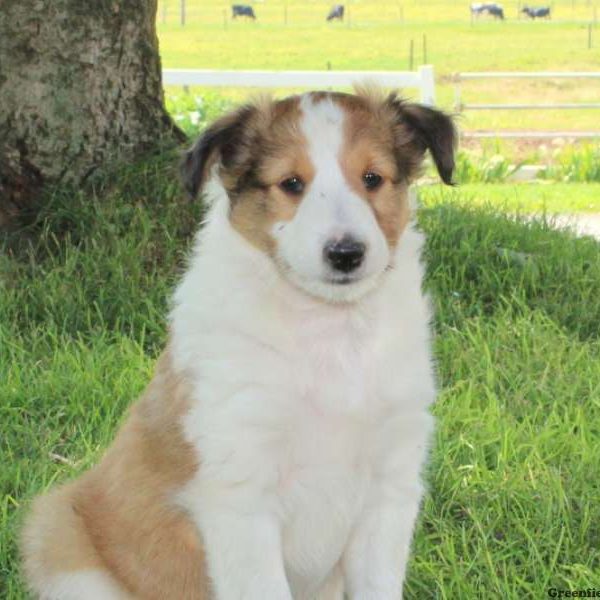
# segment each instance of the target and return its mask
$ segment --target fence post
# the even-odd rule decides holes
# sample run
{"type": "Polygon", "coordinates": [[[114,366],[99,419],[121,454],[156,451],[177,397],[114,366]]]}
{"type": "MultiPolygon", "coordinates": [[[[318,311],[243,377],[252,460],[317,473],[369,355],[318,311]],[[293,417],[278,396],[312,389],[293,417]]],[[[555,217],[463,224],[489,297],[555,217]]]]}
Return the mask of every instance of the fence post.
{"type": "Polygon", "coordinates": [[[412,71],[414,68],[414,40],[412,39],[410,40],[409,51],[409,71],[412,71]]]}
{"type": "Polygon", "coordinates": [[[184,26],[186,21],[186,11],[185,0],[181,0],[180,7],[180,22],[182,26],[184,26]]]}
{"type": "Polygon", "coordinates": [[[461,88],[461,84],[460,73],[455,73],[453,77],[454,83],[454,112],[458,113],[462,112],[461,88]]]}
{"type": "Polygon", "coordinates": [[[432,106],[435,105],[435,88],[434,69],[433,65],[421,65],[418,70],[420,78],[420,89],[421,95],[420,100],[423,104],[432,106]]]}

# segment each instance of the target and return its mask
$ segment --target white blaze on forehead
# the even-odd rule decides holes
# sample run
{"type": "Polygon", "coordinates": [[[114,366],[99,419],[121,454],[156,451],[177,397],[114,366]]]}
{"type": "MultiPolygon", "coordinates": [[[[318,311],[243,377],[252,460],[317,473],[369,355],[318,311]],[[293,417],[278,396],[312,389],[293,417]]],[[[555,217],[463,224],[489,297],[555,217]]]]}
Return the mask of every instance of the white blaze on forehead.
{"type": "Polygon", "coordinates": [[[302,97],[300,104],[302,115],[300,126],[308,144],[308,153],[316,173],[316,178],[324,171],[329,171],[328,175],[332,176],[331,169],[334,165],[339,172],[338,156],[342,147],[343,139],[344,112],[342,108],[332,101],[331,97],[327,96],[316,101],[312,95],[307,94],[302,97]]]}
{"type": "MultiPolygon", "coordinates": [[[[311,94],[307,94],[302,97],[300,104],[301,111],[300,128],[307,142],[307,153],[314,170],[314,175],[298,212],[298,222],[305,222],[306,227],[316,227],[322,232],[322,236],[331,239],[341,237],[348,232],[349,211],[352,206],[352,193],[340,166],[340,155],[343,149],[345,111],[328,95],[317,98],[311,94]]],[[[322,239],[323,245],[326,240],[322,239]]]]}

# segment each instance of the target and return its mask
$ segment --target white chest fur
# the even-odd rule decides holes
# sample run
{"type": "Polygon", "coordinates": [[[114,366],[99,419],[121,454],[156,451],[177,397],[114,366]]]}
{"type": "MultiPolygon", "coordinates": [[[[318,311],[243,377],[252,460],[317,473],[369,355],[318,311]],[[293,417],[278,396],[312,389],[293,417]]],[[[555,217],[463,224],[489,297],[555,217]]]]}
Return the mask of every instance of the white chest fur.
{"type": "MultiPolygon", "coordinates": [[[[349,306],[332,306],[309,298],[281,280],[267,258],[252,248],[228,226],[223,207],[215,205],[190,270],[177,293],[172,325],[175,365],[192,376],[195,392],[193,407],[183,420],[185,435],[197,450],[201,468],[177,498],[194,516],[210,547],[215,514],[257,515],[258,525],[265,514],[276,516],[286,574],[296,598],[311,598],[342,557],[356,526],[375,495],[388,494],[387,480],[406,477],[407,489],[418,488],[418,477],[431,427],[428,406],[435,396],[429,345],[429,310],[421,294],[420,235],[408,230],[398,247],[395,270],[385,275],[385,281],[364,300],[349,306]]],[[[230,544],[244,544],[244,536],[236,527],[236,520],[227,519],[219,534],[231,537],[230,544]]],[[[212,568],[228,569],[223,557],[211,557],[211,547],[206,549],[212,568]]]]}

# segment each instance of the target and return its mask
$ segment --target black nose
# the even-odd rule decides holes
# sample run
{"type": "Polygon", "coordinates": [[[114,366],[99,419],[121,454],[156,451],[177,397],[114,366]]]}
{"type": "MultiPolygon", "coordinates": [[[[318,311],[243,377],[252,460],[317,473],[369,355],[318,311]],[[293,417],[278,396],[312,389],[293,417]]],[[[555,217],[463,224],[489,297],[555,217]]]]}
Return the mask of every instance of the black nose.
{"type": "Polygon", "coordinates": [[[366,245],[350,237],[345,237],[340,240],[329,242],[324,249],[324,256],[327,262],[336,270],[344,273],[348,273],[358,268],[362,263],[365,253],[366,245]]]}

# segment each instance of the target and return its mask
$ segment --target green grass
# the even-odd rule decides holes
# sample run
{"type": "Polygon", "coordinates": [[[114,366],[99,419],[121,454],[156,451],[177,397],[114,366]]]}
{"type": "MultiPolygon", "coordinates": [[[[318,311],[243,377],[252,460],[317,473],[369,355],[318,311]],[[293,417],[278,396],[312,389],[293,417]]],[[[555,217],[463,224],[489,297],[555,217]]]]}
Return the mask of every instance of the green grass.
{"type": "Polygon", "coordinates": [[[163,344],[169,294],[183,266],[188,242],[202,215],[201,205],[184,200],[178,186],[174,155],[166,155],[124,171],[113,181],[97,182],[95,189],[87,192],[63,190],[56,192],[38,220],[18,237],[5,239],[0,254],[0,479],[0,599],[26,598],[17,572],[16,533],[24,500],[47,487],[56,479],[67,478],[90,464],[109,442],[124,411],[150,379],[153,361],[163,344]]]}
{"type": "MultiPolygon", "coordinates": [[[[199,4],[188,2],[187,24],[182,28],[177,17],[178,1],[165,0],[159,8],[158,28],[163,66],[171,68],[257,69],[327,69],[328,65],[337,70],[405,70],[409,68],[409,44],[414,41],[414,66],[427,62],[433,64],[436,70],[438,103],[449,110],[454,106],[454,88],[449,76],[459,71],[597,71],[600,66],[600,28],[593,28],[593,47],[588,49],[587,23],[594,18],[595,3],[561,0],[553,3],[554,19],[549,22],[534,22],[517,19],[519,2],[503,2],[507,17],[505,23],[483,19],[471,26],[468,4],[441,0],[433,2],[366,0],[349,2],[350,22],[327,24],[324,20],[331,1],[275,0],[253,4],[259,19],[255,22],[229,20],[229,3],[199,4]],[[163,24],[162,6],[167,6],[167,19],[163,24]],[[423,49],[423,36],[426,36],[426,58],[423,49]],[[287,5],[287,25],[283,22],[287,5]]],[[[463,84],[462,101],[466,103],[520,103],[597,102],[600,86],[597,80],[508,80],[473,81],[463,84]]],[[[466,130],[484,129],[597,130],[598,110],[543,110],[491,111],[465,111],[461,126],[466,130]]],[[[246,91],[229,90],[221,92],[227,97],[244,98],[246,91]]]]}
{"type": "Polygon", "coordinates": [[[600,183],[576,183],[572,184],[547,182],[545,183],[478,183],[462,184],[456,188],[448,188],[442,185],[422,186],[419,189],[420,196],[427,205],[450,203],[468,204],[472,206],[483,206],[490,205],[505,212],[519,212],[524,214],[543,213],[550,215],[558,213],[600,213],[600,183]]]}
{"type": "Polygon", "coordinates": [[[598,445],[600,413],[600,349],[597,341],[578,342],[543,311],[524,309],[518,317],[510,305],[490,317],[463,319],[454,327],[442,324],[437,346],[443,390],[435,409],[439,427],[430,475],[431,485],[416,538],[412,567],[409,579],[410,598],[544,598],[549,587],[572,589],[594,587],[600,574],[598,487],[592,479],[600,453],[598,445]]]}
{"type": "MultiPolygon", "coordinates": [[[[436,354],[442,392],[434,409],[439,423],[428,476],[429,488],[416,535],[406,598],[504,598],[545,597],[545,587],[593,586],[600,578],[600,494],[595,475],[600,459],[600,260],[598,243],[555,231],[543,222],[529,223],[488,206],[474,207],[470,195],[500,196],[512,186],[467,186],[455,196],[427,200],[418,218],[428,237],[426,252],[428,283],[436,309],[436,354]]],[[[109,443],[126,409],[150,379],[154,361],[165,341],[165,317],[170,293],[183,268],[190,242],[203,208],[181,198],[170,154],[129,169],[87,193],[65,190],[55,194],[51,205],[19,240],[6,239],[0,257],[0,513],[0,598],[11,600],[26,598],[18,570],[15,536],[29,499],[54,483],[69,478],[94,462],[109,443]]],[[[555,186],[522,186],[532,199],[555,186]]],[[[586,186],[561,186],[566,194],[586,186]]]]}

